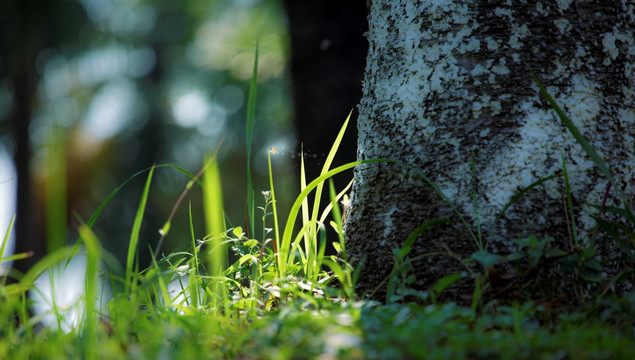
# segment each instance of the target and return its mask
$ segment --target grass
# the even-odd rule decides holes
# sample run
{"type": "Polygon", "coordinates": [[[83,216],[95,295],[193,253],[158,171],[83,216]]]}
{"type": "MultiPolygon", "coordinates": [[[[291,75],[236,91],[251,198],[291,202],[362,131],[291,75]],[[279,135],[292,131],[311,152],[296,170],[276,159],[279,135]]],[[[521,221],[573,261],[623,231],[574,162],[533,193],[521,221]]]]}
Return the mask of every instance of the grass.
{"type": "MultiPolygon", "coordinates": [[[[616,297],[603,290],[583,306],[563,311],[554,298],[524,303],[497,298],[483,303],[483,291],[489,287],[487,274],[448,274],[427,291],[411,288],[412,247],[419,234],[448,220],[435,218],[418,227],[394,253],[395,265],[386,281],[387,295],[384,303],[366,300],[354,291],[358,270],[347,263],[340,206],[348,187],[336,190],[329,178],[361,164],[388,161],[383,159],[355,162],[330,169],[347,124],[346,120],[329,154],[319,177],[307,183],[303,163],[300,176],[301,190],[288,215],[282,217],[276,203],[275,179],[270,175],[270,189],[255,197],[249,168],[254,119],[257,55],[247,111],[247,173],[246,228],[230,226],[223,212],[223,200],[216,149],[196,175],[173,165],[158,165],[135,174],[109,195],[87,222],[80,221],[80,238],[72,247],[56,243],[54,249],[25,275],[7,273],[19,281],[8,285],[4,274],[0,286],[0,359],[99,358],[225,359],[416,359],[635,359],[635,292],[616,297]],[[159,257],[161,247],[146,250],[154,255],[150,267],[140,270],[137,260],[139,233],[155,170],[176,169],[190,179],[161,231],[161,240],[168,235],[173,215],[192,187],[200,185],[203,190],[206,234],[195,234],[191,204],[188,208],[189,226],[189,249],[159,257]],[[101,246],[91,228],[103,210],[122,187],[141,174],[147,176],[131,232],[125,267],[120,266],[101,246]],[[54,300],[46,313],[33,313],[34,292],[40,291],[41,274],[55,268],[62,271],[78,253],[85,257],[84,281],[75,303],[80,310],[76,318],[67,319],[71,329],[63,328],[59,320],[68,317],[67,304],[54,300]],[[439,297],[450,284],[471,275],[476,284],[471,307],[439,302],[439,297]],[[333,240],[340,256],[325,256],[327,226],[333,227],[339,236],[333,240]],[[58,318],[58,326],[42,326],[42,319],[48,314],[58,318]],[[330,203],[319,204],[326,184],[330,203]],[[262,217],[262,229],[253,228],[258,214],[262,217]]],[[[557,255],[548,246],[548,239],[518,239],[519,251],[507,261],[524,261],[530,268],[541,265],[549,255],[557,255]]],[[[472,259],[485,266],[502,259],[489,252],[479,229],[472,233],[475,249],[472,259]]],[[[601,227],[629,253],[632,239],[619,237],[633,232],[620,223],[602,219],[601,227]]],[[[589,249],[576,248],[574,270],[582,281],[584,270],[597,268],[589,249]]],[[[606,208],[602,210],[631,219],[630,209],[606,208]]],[[[551,178],[540,180],[519,193],[512,201],[551,178]]],[[[28,254],[18,254],[0,261],[18,261],[28,254]]],[[[568,175],[563,161],[564,183],[568,190],[568,175]]],[[[627,269],[621,276],[631,276],[634,269],[627,269]]],[[[1,245],[4,250],[11,224],[1,245]]],[[[274,148],[269,152],[269,171],[271,164],[274,148]]],[[[569,210],[573,204],[567,189],[569,210]]],[[[611,175],[606,165],[601,172],[611,175]]],[[[51,208],[60,201],[52,198],[51,208]]]]}

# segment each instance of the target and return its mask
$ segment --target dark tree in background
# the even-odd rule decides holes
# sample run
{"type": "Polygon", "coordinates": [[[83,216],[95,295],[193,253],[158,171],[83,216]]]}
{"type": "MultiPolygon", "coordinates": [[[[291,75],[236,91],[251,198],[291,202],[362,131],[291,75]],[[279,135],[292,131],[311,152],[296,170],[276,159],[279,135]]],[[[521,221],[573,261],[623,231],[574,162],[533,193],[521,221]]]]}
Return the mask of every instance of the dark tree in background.
{"type": "MultiPolygon", "coordinates": [[[[288,18],[291,43],[291,64],[292,92],[295,109],[294,120],[299,143],[303,143],[307,170],[307,179],[311,180],[319,175],[322,163],[348,113],[359,104],[368,43],[364,35],[368,28],[366,0],[351,1],[319,0],[301,1],[285,0],[284,5],[288,18]]],[[[354,111],[345,137],[335,161],[339,163],[355,161],[356,155],[356,111],[354,111]]],[[[335,181],[337,188],[341,189],[349,181],[335,181]]]]}
{"type": "Polygon", "coordinates": [[[33,213],[35,211],[32,196],[30,163],[31,151],[29,140],[29,127],[36,96],[37,87],[41,74],[38,70],[38,54],[45,48],[60,45],[75,39],[85,15],[80,5],[74,2],[53,0],[43,2],[35,0],[5,1],[0,6],[0,74],[9,79],[13,94],[14,102],[8,115],[7,130],[3,123],[0,133],[10,132],[14,134],[11,145],[17,170],[17,203],[15,232],[18,240],[15,246],[15,253],[33,251],[33,256],[13,264],[16,270],[23,272],[27,270],[44,255],[45,243],[43,235],[42,224],[38,223],[33,213]],[[63,16],[65,21],[55,21],[63,16]]]}

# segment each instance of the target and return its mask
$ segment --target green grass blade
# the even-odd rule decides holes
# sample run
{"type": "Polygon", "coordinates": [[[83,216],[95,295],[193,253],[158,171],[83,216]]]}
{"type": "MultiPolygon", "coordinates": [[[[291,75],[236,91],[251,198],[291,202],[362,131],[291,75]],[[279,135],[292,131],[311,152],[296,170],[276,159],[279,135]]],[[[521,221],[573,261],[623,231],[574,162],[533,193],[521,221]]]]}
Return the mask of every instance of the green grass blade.
{"type": "Polygon", "coordinates": [[[555,111],[562,122],[591,159],[600,170],[614,186],[616,185],[615,181],[607,165],[578,129],[558,105],[553,98],[547,91],[531,70],[529,70],[532,78],[539,88],[541,93],[555,111]]]}
{"type": "Polygon", "coordinates": [[[488,236],[485,247],[483,248],[487,249],[489,241],[495,234],[494,230],[496,229],[496,226],[507,210],[514,204],[523,196],[536,187],[548,181],[561,176],[560,174],[556,174],[540,179],[534,182],[520,191],[519,193],[515,195],[507,202],[503,208],[499,213],[494,221],[492,228],[494,229],[488,236]]]}
{"type": "Polygon", "coordinates": [[[33,254],[32,250],[27,252],[24,252],[16,254],[15,254],[5,257],[2,258],[1,261],[12,261],[25,259],[31,257],[33,254]]]}
{"type": "Polygon", "coordinates": [[[145,211],[148,195],[154,170],[154,165],[150,170],[145,184],[140,202],[137,211],[133,224],[133,228],[131,233],[126,262],[126,292],[129,293],[132,284],[134,260],[135,258],[143,216],[145,211]]]}
{"type": "Polygon", "coordinates": [[[332,211],[334,206],[338,204],[340,200],[352,186],[354,180],[352,179],[342,191],[335,195],[335,203],[331,197],[331,202],[326,206],[322,213],[319,220],[321,222],[325,222],[328,215],[332,211]]]}
{"type": "Polygon", "coordinates": [[[371,159],[348,163],[329,171],[315,179],[310,183],[301,192],[296,199],[292,207],[283,232],[282,241],[279,248],[280,263],[286,264],[292,238],[293,229],[302,203],[312,190],[323,183],[327,178],[359,165],[381,162],[395,162],[388,159],[371,159]]]}
{"type": "MultiPolygon", "coordinates": [[[[337,232],[340,245],[341,253],[341,258],[346,261],[347,257],[345,244],[344,237],[342,219],[341,212],[338,204],[340,196],[343,196],[343,192],[336,195],[334,185],[332,179],[329,179],[329,193],[331,200],[330,206],[332,207],[332,216],[335,224],[337,228],[336,231],[337,232]]],[[[352,180],[349,184],[349,186],[352,185],[352,180]]],[[[346,191],[348,187],[344,190],[346,191]]]]}
{"type": "Polygon", "coordinates": [[[427,221],[422,225],[416,228],[408,237],[401,248],[399,252],[399,258],[404,259],[410,253],[411,249],[419,235],[429,228],[436,225],[443,223],[450,223],[450,221],[446,219],[433,219],[427,221]]]}
{"type": "Polygon", "coordinates": [[[298,251],[300,253],[301,263],[305,269],[305,274],[310,278],[312,269],[308,265],[310,261],[315,261],[315,256],[311,254],[305,254],[303,250],[300,247],[300,241],[304,237],[305,233],[323,225],[313,220],[311,220],[302,227],[296,236],[294,241],[292,242],[290,250],[286,252],[288,253],[286,267],[290,266],[295,263],[295,255],[298,251]]]}
{"type": "Polygon", "coordinates": [[[429,228],[438,224],[445,223],[449,223],[450,221],[446,219],[433,219],[427,221],[422,225],[416,228],[408,237],[396,255],[390,275],[383,281],[382,281],[373,294],[380,288],[383,282],[388,281],[386,293],[386,302],[391,303],[393,298],[396,294],[396,290],[398,283],[396,276],[404,265],[408,262],[405,261],[406,256],[410,253],[411,249],[419,235],[429,228]]]}
{"type": "MultiPolygon", "coordinates": [[[[345,296],[349,299],[355,299],[355,285],[352,280],[350,271],[345,270],[341,265],[336,262],[329,259],[324,259],[323,264],[329,268],[334,274],[339,281],[342,287],[345,296]]],[[[342,265],[347,267],[347,264],[342,265]]]]}
{"type": "MultiPolygon", "coordinates": [[[[166,167],[170,167],[175,169],[183,173],[192,179],[196,179],[195,175],[185,169],[175,165],[169,164],[161,164],[152,166],[137,172],[128,178],[110,193],[102,202],[94,212],[86,223],[87,226],[92,228],[92,226],[96,221],[105,208],[119,191],[127,184],[132,180],[138,176],[146,172],[156,169],[166,167]]],[[[202,183],[197,179],[197,183],[202,186],[202,183]]]]}
{"type": "MultiPolygon", "coordinates": [[[[275,238],[274,240],[275,250],[278,254],[276,255],[278,272],[278,277],[283,277],[285,273],[286,263],[286,257],[281,249],[278,220],[276,199],[275,198],[275,191],[274,187],[272,171],[271,158],[272,151],[268,151],[268,167],[270,186],[270,190],[272,210],[274,218],[274,230],[275,238]]],[[[283,249],[288,249],[288,245],[283,249]]]]}
{"type": "MultiPolygon", "coordinates": [[[[93,213],[89,219],[86,224],[89,228],[93,228],[92,227],[106,207],[122,188],[135,178],[140,175],[155,168],[171,167],[183,173],[189,177],[196,180],[197,183],[202,186],[202,183],[197,179],[195,175],[184,169],[178,166],[170,164],[160,164],[155,166],[144,169],[137,172],[128,178],[116,188],[104,199],[93,213]]],[[[81,237],[80,235],[77,241],[74,246],[73,255],[77,253],[81,244],[81,237]]],[[[68,266],[69,260],[64,266],[68,266]]]]}
{"type": "MultiPolygon", "coordinates": [[[[182,201],[195,183],[203,173],[209,164],[209,163],[204,164],[197,174],[188,182],[175,203],[172,208],[167,220],[159,231],[160,235],[160,238],[154,252],[154,256],[158,258],[164,240],[169,232],[171,225],[172,220],[174,217],[182,201]]],[[[223,139],[221,138],[214,151],[214,156],[217,154],[223,139]]]]}
{"type": "Polygon", "coordinates": [[[191,202],[189,203],[188,212],[189,226],[191,242],[192,246],[192,254],[194,263],[196,270],[197,274],[199,271],[199,265],[198,252],[196,242],[196,238],[194,230],[192,214],[192,209],[191,202]]]}
{"type": "MultiPolygon", "coordinates": [[[[151,252],[152,267],[154,271],[150,273],[146,276],[146,280],[151,280],[155,276],[156,276],[159,288],[158,294],[157,295],[163,300],[164,304],[168,307],[172,306],[172,299],[171,297],[160,267],[156,260],[152,251],[151,252]]],[[[176,293],[174,297],[177,297],[176,293]]]]}
{"type": "Polygon", "coordinates": [[[582,148],[602,173],[609,181],[617,192],[628,213],[630,221],[635,223],[635,216],[632,212],[628,203],[625,197],[613,176],[608,166],[587,140],[559,106],[553,98],[534,74],[532,70],[527,66],[533,80],[537,85],[541,93],[555,111],[562,122],[582,148]]]}
{"type": "MultiPolygon", "coordinates": [[[[300,171],[300,191],[303,191],[306,187],[306,176],[304,160],[303,145],[301,146],[300,161],[301,168],[300,171]]],[[[310,222],[309,214],[309,207],[308,198],[305,198],[302,203],[301,209],[302,213],[302,224],[304,225],[310,222]]],[[[313,235],[308,231],[304,236],[305,252],[308,252],[311,247],[311,240],[313,235]]]]}
{"type": "MultiPolygon", "coordinates": [[[[225,240],[225,225],[223,205],[222,184],[221,185],[220,173],[217,160],[214,157],[213,160],[204,173],[204,178],[205,190],[203,199],[206,227],[210,241],[208,256],[207,261],[208,265],[207,269],[209,274],[212,278],[212,291],[222,299],[224,294],[219,285],[218,276],[225,270],[227,256],[225,240]]],[[[214,301],[219,300],[215,296],[214,301]]]]}
{"type": "MultiPolygon", "coordinates": [[[[344,135],[352,113],[352,110],[347,117],[338,134],[328,154],[322,169],[320,175],[322,175],[328,172],[344,135]]],[[[320,200],[322,195],[323,182],[317,183],[317,186],[313,206],[312,219],[317,219],[319,211],[320,204],[320,200]]]]}
{"type": "Polygon", "coordinates": [[[257,88],[258,62],[258,45],[256,45],[255,55],[252,75],[250,85],[248,102],[247,107],[246,130],[247,183],[247,209],[249,225],[249,231],[253,234],[255,230],[254,226],[255,212],[254,194],[251,167],[252,144],[256,102],[257,88]]]}
{"type": "MultiPolygon", "coordinates": [[[[98,275],[97,273],[102,253],[100,244],[91,229],[84,224],[82,224],[79,229],[82,238],[85,245],[86,251],[85,288],[85,308],[84,333],[83,342],[85,355],[87,359],[95,358],[94,347],[94,340],[98,313],[95,308],[96,300],[98,299],[97,286],[98,275]]],[[[104,300],[103,297],[100,302],[104,300]]]]}
{"type": "Polygon", "coordinates": [[[313,276],[311,280],[311,291],[313,291],[313,286],[317,283],[319,274],[321,270],[324,259],[324,255],[326,247],[326,231],[324,226],[320,226],[319,231],[320,236],[320,240],[317,257],[315,267],[313,271],[313,276]]]}
{"type": "Polygon", "coordinates": [[[466,230],[472,239],[475,245],[478,247],[478,237],[474,233],[471,228],[471,227],[459,211],[456,206],[448,196],[440,189],[438,185],[425,175],[420,169],[402,162],[392,161],[393,163],[398,164],[418,175],[440,195],[447,204],[448,204],[464,226],[466,230]]]}
{"type": "Polygon", "coordinates": [[[15,219],[15,215],[13,215],[11,219],[8,227],[5,233],[2,244],[0,248],[0,266],[3,260],[5,260],[4,255],[5,250],[9,240],[9,236],[13,227],[13,226],[15,219]]]}
{"type": "Polygon", "coordinates": [[[39,261],[32,267],[29,270],[20,280],[20,288],[27,290],[31,288],[34,284],[36,279],[45,271],[61,261],[68,258],[72,256],[73,247],[69,246],[66,246],[47,254],[44,258],[39,261]]]}
{"type": "Polygon", "coordinates": [[[454,273],[443,277],[432,287],[432,291],[430,293],[432,303],[436,303],[438,296],[448,287],[465,277],[462,274],[454,273]]]}
{"type": "Polygon", "coordinates": [[[192,246],[192,260],[194,268],[194,271],[190,271],[190,293],[191,301],[195,309],[201,304],[199,297],[199,265],[198,252],[196,244],[196,240],[193,223],[191,201],[188,208],[188,215],[190,235],[192,246]]]}

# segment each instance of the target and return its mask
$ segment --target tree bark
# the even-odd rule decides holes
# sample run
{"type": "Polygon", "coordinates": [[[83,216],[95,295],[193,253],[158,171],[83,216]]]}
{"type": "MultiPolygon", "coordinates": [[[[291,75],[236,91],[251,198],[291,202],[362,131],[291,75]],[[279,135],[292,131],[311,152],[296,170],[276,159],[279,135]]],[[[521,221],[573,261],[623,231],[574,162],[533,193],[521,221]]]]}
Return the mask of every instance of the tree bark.
{"type": "MultiPolygon", "coordinates": [[[[635,201],[635,113],[633,99],[635,45],[633,31],[635,4],[626,0],[597,2],[579,1],[458,1],[374,0],[370,9],[368,38],[370,44],[358,125],[358,159],[389,158],[404,164],[370,164],[357,168],[346,225],[347,250],[353,265],[365,261],[358,285],[362,293],[374,290],[387,277],[393,265],[393,249],[399,248],[413,230],[432,218],[447,218],[459,225],[435,226],[418,237],[412,250],[416,288],[427,289],[444,275],[466,271],[464,260],[480,249],[503,256],[517,250],[513,240],[535,235],[539,239],[553,237],[552,245],[570,252],[575,247],[571,221],[563,204],[564,185],[561,175],[531,190],[495,221],[507,203],[523,189],[548,176],[563,172],[563,155],[572,191],[574,216],[581,245],[588,244],[598,211],[589,204],[601,205],[608,183],[589,159],[546,102],[531,79],[528,65],[586,138],[610,166],[628,204],[635,201]],[[464,226],[447,202],[421,178],[424,173],[449,198],[469,226],[464,226]]],[[[599,259],[612,258],[615,246],[607,237],[598,237],[599,259]]],[[[448,292],[458,298],[469,293],[472,283],[466,279],[448,292]]],[[[615,262],[606,265],[605,273],[614,274],[625,263],[615,262]]],[[[615,188],[611,190],[607,205],[620,206],[615,188]]]]}

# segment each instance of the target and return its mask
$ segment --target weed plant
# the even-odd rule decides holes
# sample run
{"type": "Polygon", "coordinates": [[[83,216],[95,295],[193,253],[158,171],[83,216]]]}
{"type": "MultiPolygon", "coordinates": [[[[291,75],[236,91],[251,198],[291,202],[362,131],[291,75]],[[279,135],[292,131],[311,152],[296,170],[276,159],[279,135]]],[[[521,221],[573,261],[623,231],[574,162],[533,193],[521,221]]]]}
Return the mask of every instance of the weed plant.
{"type": "MultiPolygon", "coordinates": [[[[350,185],[338,192],[329,178],[360,164],[387,161],[383,159],[359,161],[330,169],[348,122],[347,118],[328,155],[319,177],[308,183],[301,163],[301,191],[286,218],[280,216],[271,169],[271,156],[275,156],[275,147],[269,153],[269,189],[258,194],[254,192],[250,168],[257,78],[257,51],[247,110],[247,198],[245,227],[232,226],[225,217],[216,150],[209,155],[197,175],[174,165],[156,165],[134,175],[113,191],[79,229],[80,239],[71,247],[56,242],[49,254],[26,274],[5,271],[0,284],[0,359],[124,359],[335,359],[487,359],[506,358],[529,359],[635,359],[635,294],[612,298],[605,290],[595,296],[591,307],[551,316],[549,305],[530,302],[481,302],[488,285],[487,268],[501,257],[490,253],[479,229],[473,235],[476,251],[470,260],[480,263],[484,272],[471,274],[477,284],[471,308],[437,301],[441,293],[466,274],[450,274],[426,291],[412,289],[410,249],[421,233],[447,219],[432,219],[416,229],[394,253],[395,267],[384,283],[388,293],[384,303],[365,300],[354,291],[358,271],[347,263],[340,206],[350,185]],[[145,183],[134,219],[125,263],[122,267],[103,248],[91,229],[98,217],[123,186],[145,174],[145,183]],[[161,230],[157,249],[138,249],[140,230],[155,170],[176,169],[190,179],[161,230]],[[45,313],[33,312],[34,293],[41,292],[41,274],[67,270],[72,257],[85,256],[83,292],[70,306],[51,296],[45,313]],[[189,228],[189,250],[161,256],[161,245],[170,232],[171,221],[187,194],[196,185],[203,189],[206,235],[195,234],[191,204],[188,208],[189,228]],[[338,235],[332,242],[340,256],[325,256],[327,226],[332,226],[338,235]],[[137,258],[140,251],[153,253],[151,266],[140,270],[137,258]],[[330,203],[321,205],[322,192],[328,191],[330,203]],[[55,318],[53,325],[43,326],[46,316],[55,318]],[[262,229],[255,229],[256,217],[262,218],[262,229]],[[7,285],[8,276],[18,280],[7,285]],[[75,306],[78,310],[70,315],[69,308],[75,306]]],[[[535,266],[553,254],[546,250],[546,239],[518,239],[519,252],[502,260],[519,261],[535,266]]],[[[576,281],[588,280],[583,270],[599,270],[593,251],[580,245],[572,253],[558,254],[564,263],[572,257],[576,281]]],[[[609,232],[631,258],[634,239],[631,227],[599,218],[601,230],[609,232]]],[[[624,209],[602,208],[606,211],[634,220],[626,203],[624,209]]],[[[614,182],[600,158],[591,156],[603,173],[614,182]]],[[[0,261],[19,261],[29,254],[15,254],[0,261]]],[[[607,282],[616,283],[633,272],[632,268],[607,282]]],[[[543,179],[521,192],[516,199],[548,179],[543,179]]],[[[62,285],[50,274],[51,288],[62,285]]],[[[12,221],[2,243],[2,252],[12,227],[12,221]]],[[[587,153],[593,150],[578,139],[587,153]]],[[[565,123],[567,118],[552,104],[565,123]]],[[[58,201],[51,198],[50,209],[58,201]]]]}

